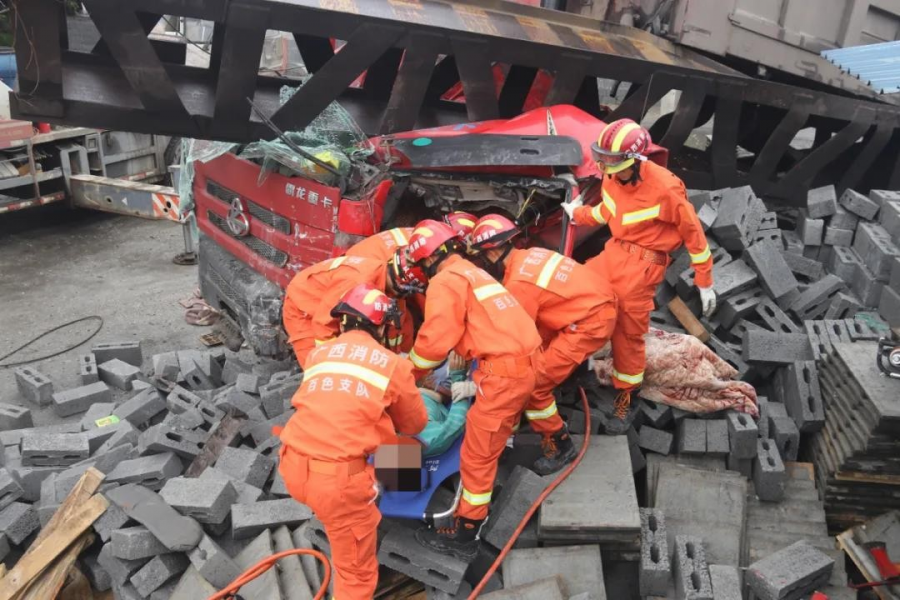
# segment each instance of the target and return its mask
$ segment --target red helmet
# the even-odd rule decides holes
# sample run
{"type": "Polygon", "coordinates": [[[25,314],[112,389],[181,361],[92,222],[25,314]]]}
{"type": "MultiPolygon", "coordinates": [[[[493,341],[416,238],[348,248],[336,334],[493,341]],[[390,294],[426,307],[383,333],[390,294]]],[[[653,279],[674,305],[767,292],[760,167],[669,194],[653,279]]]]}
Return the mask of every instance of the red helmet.
{"type": "Polygon", "coordinates": [[[635,160],[646,160],[646,153],[650,145],[651,140],[649,132],[631,119],[619,119],[605,126],[602,130],[597,142],[592,145],[592,155],[599,169],[607,174],[616,173],[632,166],[635,160]]]}
{"type": "Polygon", "coordinates": [[[392,285],[396,289],[400,296],[405,296],[417,293],[423,293],[427,285],[427,277],[422,269],[411,261],[408,254],[408,248],[404,246],[396,249],[394,254],[389,261],[388,267],[392,285]]]}
{"type": "Polygon", "coordinates": [[[444,216],[444,222],[450,226],[461,238],[465,238],[472,233],[478,218],[469,213],[461,211],[455,211],[444,216]]]}
{"type": "Polygon", "coordinates": [[[359,284],[345,293],[331,312],[331,317],[344,319],[350,316],[365,324],[379,326],[389,323],[399,314],[395,301],[388,297],[385,293],[369,284],[359,284]]]}
{"type": "Polygon", "coordinates": [[[489,214],[478,220],[471,234],[471,246],[474,250],[479,251],[498,248],[504,245],[520,232],[515,223],[505,216],[497,214],[489,214]]]}
{"type": "Polygon", "coordinates": [[[441,251],[447,253],[451,250],[446,244],[460,239],[452,227],[445,223],[434,220],[424,220],[417,224],[411,236],[407,247],[409,260],[416,264],[420,263],[425,259],[429,258],[441,251]]]}

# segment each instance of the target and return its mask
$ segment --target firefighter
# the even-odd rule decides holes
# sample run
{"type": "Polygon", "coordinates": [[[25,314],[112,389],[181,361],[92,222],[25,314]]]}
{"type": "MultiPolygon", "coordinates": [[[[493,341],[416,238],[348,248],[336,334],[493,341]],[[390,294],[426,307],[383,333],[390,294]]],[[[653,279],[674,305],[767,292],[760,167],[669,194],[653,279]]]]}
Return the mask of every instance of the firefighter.
{"type": "Polygon", "coordinates": [[[553,390],[590,356],[605,346],[610,339],[616,322],[616,297],[586,266],[555,252],[542,248],[514,249],[513,240],[519,231],[515,224],[503,215],[485,215],[477,222],[471,237],[470,249],[479,255],[487,271],[500,280],[536,323],[544,338],[543,352],[536,375],[536,385],[525,411],[526,416],[535,432],[542,434],[542,457],[534,464],[534,470],[542,476],[557,471],[574,459],[577,453],[564,422],[558,412],[553,390]]]}
{"type": "Polygon", "coordinates": [[[424,546],[465,559],[472,559],[477,551],[480,528],[487,516],[500,455],[534,388],[534,375],[541,340],[533,321],[511,293],[482,269],[477,267],[463,257],[464,248],[457,233],[445,223],[428,220],[417,225],[408,248],[410,260],[422,269],[427,277],[425,318],[409,357],[420,374],[439,367],[452,349],[466,360],[477,359],[478,365],[473,376],[476,387],[475,403],[468,412],[461,454],[462,497],[452,525],[444,528],[419,530],[417,537],[424,546]]]}
{"type": "MultiPolygon", "coordinates": [[[[345,252],[345,256],[360,256],[385,261],[389,260],[398,248],[406,246],[413,231],[413,227],[397,227],[372,235],[352,246],[345,252]]],[[[472,215],[462,211],[456,211],[444,216],[444,221],[463,237],[468,236],[478,219],[472,215]]]]}
{"type": "MultiPolygon", "coordinates": [[[[712,275],[713,261],[703,229],[694,209],[687,199],[683,182],[667,169],[647,160],[646,153],[651,141],[649,133],[631,119],[621,119],[605,126],[592,149],[593,157],[603,177],[601,191],[602,200],[594,206],[584,206],[580,195],[562,207],[577,225],[609,225],[612,236],[601,253],[587,262],[618,298],[618,316],[612,340],[614,386],[619,390],[615,405],[615,418],[607,429],[608,433],[623,433],[633,394],[638,391],[643,381],[645,361],[644,336],[647,332],[657,286],[662,281],[670,259],[668,254],[685,244],[690,255],[704,315],[709,316],[715,311],[716,303],[712,275]]],[[[562,176],[577,186],[572,175],[562,176]]]]}
{"type": "Polygon", "coordinates": [[[310,351],[303,383],[291,401],[296,411],[280,434],[281,442],[279,469],[289,493],[296,500],[310,507],[323,524],[330,543],[335,576],[333,597],[343,600],[372,600],[376,588],[378,571],[376,552],[377,528],[382,516],[374,503],[378,493],[373,466],[366,462],[379,445],[395,439],[397,434],[416,435],[426,426],[427,414],[416,385],[411,364],[384,347],[387,325],[397,314],[397,304],[375,286],[360,284],[347,291],[330,313],[340,324],[340,336],[310,351]]]}
{"type": "Polygon", "coordinates": [[[292,280],[286,290],[283,306],[283,324],[300,366],[304,368],[308,354],[315,347],[338,334],[338,320],[331,315],[331,311],[343,294],[358,284],[366,283],[384,292],[398,301],[399,310],[403,311],[399,331],[391,329],[390,347],[408,351],[412,343],[412,335],[403,337],[401,332],[406,331],[412,332],[411,317],[405,310],[406,304],[403,299],[422,290],[417,282],[425,277],[407,279],[416,270],[406,265],[406,253],[399,248],[388,262],[356,256],[345,256],[327,260],[300,271],[292,280]]]}

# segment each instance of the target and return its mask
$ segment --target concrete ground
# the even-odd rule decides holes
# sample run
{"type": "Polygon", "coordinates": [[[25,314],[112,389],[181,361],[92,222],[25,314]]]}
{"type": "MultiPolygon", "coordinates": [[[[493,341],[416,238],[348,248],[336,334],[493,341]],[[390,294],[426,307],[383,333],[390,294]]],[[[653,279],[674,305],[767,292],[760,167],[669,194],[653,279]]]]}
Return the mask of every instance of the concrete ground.
{"type": "MultiPolygon", "coordinates": [[[[171,258],[184,248],[180,225],[86,211],[73,211],[62,205],[51,205],[0,216],[0,356],[49,329],[78,318],[96,314],[104,319],[103,327],[93,339],[56,357],[30,364],[52,379],[57,391],[79,386],[77,356],[88,353],[93,343],[108,341],[142,340],[145,366],[151,355],[164,351],[203,347],[198,338],[210,329],[186,324],[178,300],[189,297],[197,286],[197,267],[173,265],[171,258]]],[[[57,331],[0,364],[4,364],[59,351],[85,338],[96,326],[95,322],[86,322],[57,331]]],[[[0,402],[23,404],[31,408],[36,426],[60,422],[50,409],[41,410],[27,403],[18,393],[12,369],[0,367],[0,402]]]]}

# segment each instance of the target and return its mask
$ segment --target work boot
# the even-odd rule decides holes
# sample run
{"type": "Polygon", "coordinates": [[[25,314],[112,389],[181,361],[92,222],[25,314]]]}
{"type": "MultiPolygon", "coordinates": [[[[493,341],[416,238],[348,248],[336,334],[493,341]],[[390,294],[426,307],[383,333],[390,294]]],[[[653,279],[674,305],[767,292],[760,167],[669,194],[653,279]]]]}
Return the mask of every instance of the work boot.
{"type": "Polygon", "coordinates": [[[633,388],[619,391],[614,403],[614,409],[613,413],[606,424],[605,428],[608,435],[621,435],[626,433],[631,426],[633,421],[632,414],[635,410],[632,406],[632,395],[637,395],[639,388],[633,388]]]}
{"type": "Polygon", "coordinates": [[[451,527],[423,528],[416,531],[416,539],[424,546],[443,554],[452,555],[463,561],[469,562],[475,559],[478,551],[480,529],[485,520],[473,520],[460,517],[456,517],[451,527]]]}
{"type": "Polygon", "coordinates": [[[542,450],[544,455],[534,463],[533,470],[540,475],[548,475],[557,472],[566,465],[574,460],[577,455],[577,451],[568,432],[567,426],[564,425],[562,429],[554,434],[542,437],[541,444],[542,450]]]}

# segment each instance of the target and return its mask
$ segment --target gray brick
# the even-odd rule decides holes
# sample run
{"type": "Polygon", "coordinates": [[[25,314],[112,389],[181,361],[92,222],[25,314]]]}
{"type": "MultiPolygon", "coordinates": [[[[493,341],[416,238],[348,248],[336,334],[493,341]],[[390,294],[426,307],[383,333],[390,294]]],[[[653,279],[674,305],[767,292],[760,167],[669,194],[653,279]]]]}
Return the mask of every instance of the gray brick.
{"type": "Polygon", "coordinates": [[[723,419],[712,419],[706,421],[706,436],[707,454],[714,456],[726,456],[729,452],[730,447],[729,444],[728,423],[723,419]]]}
{"type": "Polygon", "coordinates": [[[790,307],[790,311],[801,320],[818,318],[823,315],[834,296],[845,289],[845,284],[840,278],[829,274],[809,286],[790,307]]]}
{"type": "Polygon", "coordinates": [[[757,450],[756,442],[759,431],[758,427],[751,416],[733,411],[729,411],[726,415],[730,446],[730,454],[736,459],[750,459],[756,456],[757,450]]]}
{"type": "Polygon", "coordinates": [[[827,582],[831,575],[834,565],[833,559],[804,540],[801,540],[750,565],[745,574],[746,583],[759,600],[788,600],[798,598],[814,591],[818,586],[827,582]]]}
{"type": "Polygon", "coordinates": [[[223,367],[222,380],[223,384],[227,385],[236,383],[237,377],[240,373],[251,374],[252,372],[252,366],[235,356],[228,356],[223,367]]]}
{"type": "Polygon", "coordinates": [[[691,419],[685,418],[678,425],[678,454],[703,454],[707,451],[706,442],[706,427],[704,421],[697,419],[691,419]]]}
{"type": "Polygon", "coordinates": [[[199,522],[215,525],[222,524],[227,518],[232,506],[237,498],[237,492],[230,482],[222,480],[178,477],[168,480],[160,491],[160,495],[166,503],[186,516],[192,517],[199,522]]]}
{"type": "Polygon", "coordinates": [[[879,207],[878,203],[855,191],[848,189],[843,192],[839,199],[840,205],[850,212],[864,219],[870,220],[874,218],[878,211],[879,207]]]}
{"type": "Polygon", "coordinates": [[[900,250],[896,245],[891,234],[879,225],[871,223],[864,223],[859,226],[853,246],[862,261],[875,275],[879,281],[885,282],[889,280],[893,260],[900,255],[900,250]]]}
{"type": "Polygon", "coordinates": [[[802,256],[803,250],[803,244],[798,234],[794,231],[788,231],[782,230],[782,241],[785,249],[785,253],[789,254],[800,255],[802,256]]]}
{"type": "Polygon", "coordinates": [[[203,471],[199,477],[200,480],[218,480],[227,481],[231,483],[237,493],[236,504],[251,504],[260,500],[264,494],[263,490],[234,478],[220,470],[214,467],[208,467],[203,471]]]}
{"type": "Polygon", "coordinates": [[[806,334],[800,333],[793,334],[780,332],[772,332],[753,330],[748,330],[743,339],[743,357],[745,361],[789,364],[798,360],[811,360],[813,356],[809,338],[806,334]]]}
{"type": "Polygon", "coordinates": [[[833,299],[828,309],[825,314],[825,319],[843,319],[852,318],[857,313],[863,310],[862,304],[852,295],[844,293],[838,293],[833,299]]]}
{"type": "Polygon", "coordinates": [[[126,445],[136,446],[139,438],[139,434],[137,429],[127,421],[121,420],[117,423],[106,426],[102,429],[111,428],[114,432],[94,453],[101,454],[108,452],[117,446],[126,445]]]}
{"type": "Polygon", "coordinates": [[[102,566],[98,562],[97,557],[92,553],[86,553],[81,556],[81,562],[82,570],[95,592],[103,592],[111,589],[112,583],[110,576],[102,566]]]}
{"type": "Polygon", "coordinates": [[[891,270],[888,284],[895,292],[900,292],[900,258],[894,258],[891,262],[891,270]]]}
{"type": "Polygon", "coordinates": [[[78,360],[79,368],[79,376],[82,384],[85,385],[98,382],[99,380],[99,376],[98,367],[95,355],[91,353],[92,354],[81,355],[78,360]]]}
{"type": "Polygon", "coordinates": [[[149,595],[148,600],[170,600],[177,586],[179,578],[174,578],[154,591],[149,595]]]}
{"type": "Polygon", "coordinates": [[[208,371],[210,362],[209,356],[196,350],[178,351],[179,366],[186,386],[192,390],[196,391],[201,390],[212,390],[218,387],[218,382],[213,380],[208,371]]]}
{"type": "Polygon", "coordinates": [[[160,554],[168,553],[170,551],[144,526],[134,526],[127,528],[122,528],[112,531],[110,538],[111,551],[114,556],[121,559],[132,560],[148,559],[160,554]]]}
{"type": "Polygon", "coordinates": [[[81,417],[81,430],[88,431],[118,424],[120,422],[117,418],[111,419],[107,419],[115,410],[116,406],[116,402],[101,402],[93,404],[87,409],[81,417]]]}
{"type": "Polygon", "coordinates": [[[766,211],[765,205],[756,197],[749,186],[724,190],[718,208],[717,216],[710,229],[713,235],[725,249],[736,251],[745,249],[749,245],[749,241],[756,233],[766,211]]]}
{"type": "Polygon", "coordinates": [[[774,439],[758,439],[757,456],[754,461],[753,472],[754,489],[759,499],[768,502],[780,502],[784,496],[786,477],[785,468],[774,439]]]}
{"type": "Polygon", "coordinates": [[[13,545],[21,545],[32,533],[38,529],[40,525],[37,512],[33,506],[22,502],[13,502],[0,511],[0,534],[4,535],[13,545]]]}
{"type": "Polygon", "coordinates": [[[189,560],[203,578],[217,588],[223,588],[233,581],[240,575],[241,571],[233,559],[213,540],[205,534],[197,547],[188,553],[189,560]]]}
{"type": "Polygon", "coordinates": [[[275,461],[250,449],[226,447],[220,455],[215,464],[216,468],[234,478],[259,488],[263,488],[271,472],[275,465],[275,461]]]}
{"type": "Polygon", "coordinates": [[[54,433],[45,433],[36,431],[27,433],[22,437],[21,448],[22,466],[69,466],[87,458],[91,455],[87,438],[84,434],[54,433]]]}
{"type": "Polygon", "coordinates": [[[743,260],[735,260],[720,269],[717,269],[713,287],[718,297],[725,298],[739,293],[753,287],[757,280],[757,275],[743,260]]]}
{"type": "Polygon", "coordinates": [[[481,537],[497,549],[503,548],[532,504],[548,485],[548,481],[530,470],[521,466],[515,466],[510,476],[504,484],[491,509],[491,517],[486,523],[481,533],[481,537]]]}
{"type": "Polygon", "coordinates": [[[285,379],[278,381],[272,381],[260,387],[259,390],[261,400],[264,411],[269,418],[273,418],[283,413],[289,405],[292,397],[296,392],[302,381],[302,375],[293,375],[285,379]]]}
{"type": "Polygon", "coordinates": [[[892,327],[896,327],[900,326],[900,293],[890,288],[884,288],[882,291],[878,309],[880,316],[892,327]]]}
{"type": "Polygon", "coordinates": [[[100,537],[103,542],[110,541],[113,532],[124,527],[130,520],[128,516],[116,505],[111,502],[109,506],[106,510],[92,525],[93,529],[100,537]]]}
{"type": "Polygon", "coordinates": [[[177,384],[168,395],[166,399],[166,406],[173,414],[180,414],[192,409],[196,409],[199,404],[203,401],[201,397],[177,384]]]}
{"type": "Polygon", "coordinates": [[[130,581],[142,598],[146,598],[154,591],[162,586],[167,582],[184,572],[189,564],[187,557],[180,553],[157,556],[151,560],[133,575],[130,581]]]}
{"type": "Polygon", "coordinates": [[[217,589],[211,585],[203,577],[193,566],[189,566],[178,582],[169,600],[196,600],[200,598],[209,598],[216,594],[217,589]]]}
{"type": "Polygon", "coordinates": [[[663,404],[641,399],[640,408],[643,415],[644,422],[654,427],[659,428],[664,427],[672,421],[672,414],[671,407],[663,404]]]}
{"type": "Polygon", "coordinates": [[[787,334],[800,333],[801,329],[788,315],[769,298],[764,298],[758,304],[755,309],[757,314],[772,331],[787,334]]]}
{"type": "MultiPolygon", "coordinates": [[[[784,460],[791,461],[796,461],[798,452],[800,435],[799,431],[793,419],[789,416],[770,416],[770,435],[775,441],[780,454],[784,460]]],[[[774,403],[773,407],[782,405],[774,403]]]]}
{"type": "Polygon", "coordinates": [[[744,317],[753,313],[757,305],[765,296],[765,292],[760,288],[756,287],[740,293],[723,300],[719,306],[716,313],[716,317],[724,328],[730,328],[739,320],[744,317]]]}
{"type": "Polygon", "coordinates": [[[142,364],[143,358],[140,341],[125,341],[121,342],[110,342],[95,344],[90,351],[95,355],[98,365],[114,359],[118,359],[129,364],[140,368],[142,364]]]}
{"type": "Polygon", "coordinates": [[[829,271],[848,283],[852,283],[856,265],[861,264],[859,257],[852,248],[838,247],[834,250],[828,262],[827,267],[829,271]]]}
{"type": "Polygon", "coordinates": [[[4,468],[0,468],[0,511],[13,502],[18,500],[23,497],[24,492],[19,482],[14,479],[11,473],[4,468]]]}
{"type": "Polygon", "coordinates": [[[194,459],[202,450],[208,437],[208,433],[201,431],[196,431],[177,430],[161,424],[150,427],[140,435],[138,448],[142,456],[154,453],[172,452],[189,461],[194,459]]]}
{"type": "Polygon", "coordinates": [[[100,380],[112,386],[125,391],[130,391],[132,388],[132,383],[141,373],[140,368],[118,359],[112,359],[99,365],[98,369],[100,380]]]}
{"type": "Polygon", "coordinates": [[[107,491],[105,494],[108,499],[118,505],[128,516],[149,529],[171,552],[185,552],[195,548],[199,543],[204,531],[195,520],[181,515],[164,501],[158,494],[140,485],[129,484],[107,491]]]}
{"type": "Polygon", "coordinates": [[[145,424],[152,418],[166,409],[166,402],[155,388],[149,388],[136,394],[117,408],[114,414],[122,420],[126,420],[136,427],[140,427],[145,424]]]}
{"type": "Polygon", "coordinates": [[[826,226],[823,241],[824,245],[835,247],[851,247],[854,237],[855,231],[853,230],[842,229],[830,226],[826,226]]]}
{"type": "Polygon", "coordinates": [[[798,219],[798,223],[796,231],[805,247],[820,246],[822,243],[824,228],[824,221],[821,219],[816,219],[808,217],[802,217],[798,219]]]}
{"type": "Polygon", "coordinates": [[[34,426],[31,411],[24,407],[10,404],[0,403],[0,431],[30,428],[34,426]]]}
{"type": "Polygon", "coordinates": [[[874,273],[867,267],[861,263],[854,265],[854,270],[851,282],[851,288],[853,292],[860,300],[863,305],[867,307],[874,307],[878,305],[884,286],[883,282],[879,281],[874,273]]]}
{"type": "Polygon", "coordinates": [[[232,411],[240,416],[247,416],[252,414],[256,410],[261,410],[262,406],[260,399],[249,395],[239,390],[235,387],[231,387],[224,392],[216,396],[214,403],[217,408],[224,411],[232,411]]]}
{"type": "Polygon", "coordinates": [[[132,575],[138,571],[143,565],[147,563],[147,560],[125,560],[117,558],[112,552],[110,543],[106,543],[102,548],[97,558],[98,565],[106,572],[112,584],[122,585],[128,581],[132,575]]]}
{"type": "Polygon", "coordinates": [[[744,378],[750,371],[749,365],[742,360],[740,348],[736,349],[730,346],[712,334],[706,343],[719,357],[737,370],[739,379],[744,378]]]}
{"type": "Polygon", "coordinates": [[[285,498],[290,497],[290,494],[286,487],[283,477],[280,472],[276,469],[275,473],[272,479],[272,482],[269,489],[269,496],[272,498],[285,498]]]}
{"type": "Polygon", "coordinates": [[[758,274],[760,283],[763,288],[772,298],[777,299],[787,294],[796,288],[798,284],[788,265],[778,247],[773,243],[758,243],[747,249],[744,254],[744,258],[751,268],[758,274]]]}
{"type": "Polygon", "coordinates": [[[879,209],[887,202],[893,202],[900,201],[900,192],[891,190],[870,190],[869,199],[876,203],[879,209]]]}
{"type": "Polygon", "coordinates": [[[110,403],[113,399],[111,390],[104,382],[96,382],[79,387],[54,393],[52,397],[54,412],[61,417],[66,417],[87,411],[95,403],[110,403]]]}
{"type": "Polygon", "coordinates": [[[641,557],[639,569],[639,584],[641,597],[666,595],[672,578],[672,570],[666,530],[664,512],[659,509],[641,508],[641,557]]]}
{"type": "Polygon", "coordinates": [[[743,600],[741,588],[741,579],[740,572],[737,566],[719,565],[709,565],[709,571],[713,596],[714,600],[743,600]]]}
{"type": "Polygon", "coordinates": [[[564,593],[564,588],[560,576],[553,576],[530,583],[518,586],[504,588],[481,596],[482,600],[566,600],[571,598],[564,593]]]}
{"type": "Polygon", "coordinates": [[[784,257],[789,267],[794,274],[804,277],[808,280],[815,281],[823,276],[825,270],[823,264],[817,260],[807,258],[800,254],[796,254],[785,252],[784,257]]]}
{"type": "Polygon", "coordinates": [[[238,539],[250,538],[263,530],[283,525],[296,526],[311,518],[312,512],[308,507],[290,498],[248,504],[237,504],[233,506],[231,511],[233,532],[233,538],[238,539]]]}
{"type": "Polygon", "coordinates": [[[859,217],[851,212],[847,211],[844,207],[839,205],[836,210],[835,214],[831,218],[829,223],[832,227],[840,229],[855,231],[859,222],[859,217]]]}
{"type": "Polygon", "coordinates": [[[261,382],[259,376],[251,373],[241,373],[236,376],[235,387],[242,392],[249,394],[258,395],[261,382]]]}
{"type": "Polygon", "coordinates": [[[21,395],[32,403],[41,407],[51,405],[54,388],[52,381],[44,374],[30,367],[21,367],[14,370],[14,374],[18,389],[21,395]]]}
{"type": "Polygon", "coordinates": [[[136,483],[151,489],[160,489],[168,479],[179,476],[183,470],[182,463],[174,453],[169,452],[148,456],[122,462],[106,477],[106,481],[123,484],[136,483]]]}
{"type": "Polygon", "coordinates": [[[177,382],[181,373],[177,353],[173,351],[154,355],[151,359],[154,377],[170,382],[177,382]]]}
{"type": "MultiPolygon", "coordinates": [[[[313,518],[294,530],[292,534],[292,539],[294,547],[311,549],[319,546],[314,546],[313,539],[319,539],[313,525],[317,524],[321,528],[321,524],[317,519],[313,518]]],[[[318,562],[314,557],[307,555],[301,555],[301,561],[306,579],[312,589],[317,590],[321,585],[321,577],[318,562]]],[[[322,538],[326,540],[322,529],[322,538]]]]}
{"type": "MultiPolygon", "coordinates": [[[[206,423],[200,412],[196,408],[179,414],[168,412],[161,424],[165,427],[177,431],[184,431],[188,432],[199,429],[205,425],[206,423]]],[[[201,439],[205,440],[208,435],[203,435],[201,439]]],[[[202,432],[192,432],[196,435],[202,432]]]]}
{"type": "MultiPolygon", "coordinates": [[[[235,558],[235,562],[242,571],[246,570],[261,560],[270,556],[274,553],[274,545],[270,532],[265,530],[239,553],[235,558]]],[[[242,593],[247,599],[252,598],[256,600],[281,600],[280,583],[275,570],[271,569],[244,587],[242,593]]]]}
{"type": "Polygon", "coordinates": [[[726,466],[727,470],[737,472],[739,473],[748,479],[752,478],[753,463],[754,461],[752,458],[748,459],[739,459],[730,454],[726,458],[726,466]]]}
{"type": "Polygon", "coordinates": [[[713,600],[712,589],[702,541],[699,537],[675,535],[674,571],[676,594],[677,600],[713,600]]]}
{"type": "Polygon", "coordinates": [[[782,247],[783,243],[782,233],[780,229],[775,228],[766,230],[760,229],[751,240],[751,246],[762,243],[772,243],[778,245],[779,249],[782,247]]]}
{"type": "Polygon", "coordinates": [[[778,384],[774,387],[782,394],[780,399],[784,404],[788,413],[793,419],[799,431],[808,433],[821,430],[824,425],[825,419],[824,407],[820,390],[817,370],[815,362],[809,361],[798,361],[781,370],[778,374],[778,384]]]}
{"type": "Polygon", "coordinates": [[[605,585],[600,549],[595,545],[590,546],[570,546],[524,549],[513,549],[504,561],[502,567],[503,580],[506,587],[533,583],[555,575],[561,576],[563,585],[570,597],[588,592],[594,600],[606,600],[605,585]]]}
{"type": "Polygon", "coordinates": [[[661,430],[645,424],[641,427],[638,444],[640,448],[650,451],[665,455],[670,454],[673,446],[674,436],[669,432],[661,430]]]}
{"type": "Polygon", "coordinates": [[[807,213],[811,218],[818,219],[831,216],[837,211],[837,198],[836,191],[833,185],[821,187],[809,190],[807,197],[807,213]]]}

